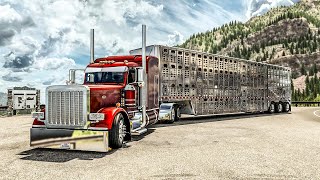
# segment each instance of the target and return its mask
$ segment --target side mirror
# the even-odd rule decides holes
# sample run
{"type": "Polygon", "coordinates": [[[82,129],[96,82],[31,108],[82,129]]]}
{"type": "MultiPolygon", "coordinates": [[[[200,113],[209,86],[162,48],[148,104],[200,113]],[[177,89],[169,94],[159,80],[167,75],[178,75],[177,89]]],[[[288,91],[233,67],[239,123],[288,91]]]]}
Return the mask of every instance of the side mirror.
{"type": "Polygon", "coordinates": [[[143,68],[137,68],[136,74],[137,72],[136,78],[137,76],[137,82],[143,82],[143,68]]]}

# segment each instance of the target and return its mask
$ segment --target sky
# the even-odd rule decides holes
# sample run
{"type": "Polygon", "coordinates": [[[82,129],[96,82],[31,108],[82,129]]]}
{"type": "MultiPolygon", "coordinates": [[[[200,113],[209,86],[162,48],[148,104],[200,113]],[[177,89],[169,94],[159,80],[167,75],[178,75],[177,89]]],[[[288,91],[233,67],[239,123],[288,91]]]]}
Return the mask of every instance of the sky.
{"type": "Polygon", "coordinates": [[[42,102],[46,87],[50,85],[66,84],[69,69],[83,69],[89,61],[90,29],[95,28],[95,58],[111,55],[127,54],[129,50],[141,47],[141,24],[147,24],[147,45],[158,44],[170,46],[183,43],[192,34],[209,30],[234,20],[245,22],[252,16],[262,14],[273,6],[294,4],[289,0],[170,0],[75,0],[71,1],[59,0],[0,0],[0,92],[6,92],[8,87],[21,86],[35,87],[41,90],[42,102]]]}

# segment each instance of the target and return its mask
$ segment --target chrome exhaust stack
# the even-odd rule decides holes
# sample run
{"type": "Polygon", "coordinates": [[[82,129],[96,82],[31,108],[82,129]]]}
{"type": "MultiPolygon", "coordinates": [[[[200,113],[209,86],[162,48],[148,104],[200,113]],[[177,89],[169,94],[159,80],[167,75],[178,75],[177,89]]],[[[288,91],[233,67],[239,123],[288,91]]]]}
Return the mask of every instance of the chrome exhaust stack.
{"type": "Polygon", "coordinates": [[[138,70],[137,74],[138,74],[137,78],[139,89],[139,112],[134,115],[135,116],[131,118],[131,122],[133,123],[132,135],[140,135],[146,132],[148,130],[145,128],[148,124],[147,119],[146,107],[147,97],[147,84],[146,65],[146,25],[142,25],[142,68],[138,68],[138,70]],[[139,124],[141,125],[136,125],[139,124]]]}
{"type": "Polygon", "coordinates": [[[71,84],[69,85],[73,84],[76,84],[76,71],[80,71],[83,72],[86,70],[84,69],[70,69],[69,72],[69,81],[68,79],[67,84],[71,84]]]}
{"type": "Polygon", "coordinates": [[[146,25],[142,25],[142,58],[143,76],[143,80],[144,84],[142,88],[142,121],[141,128],[143,128],[147,125],[146,118],[147,114],[146,113],[146,109],[147,87],[147,83],[146,66],[146,25]]]}
{"type": "Polygon", "coordinates": [[[90,34],[90,64],[94,63],[94,29],[91,29],[90,34]]]}

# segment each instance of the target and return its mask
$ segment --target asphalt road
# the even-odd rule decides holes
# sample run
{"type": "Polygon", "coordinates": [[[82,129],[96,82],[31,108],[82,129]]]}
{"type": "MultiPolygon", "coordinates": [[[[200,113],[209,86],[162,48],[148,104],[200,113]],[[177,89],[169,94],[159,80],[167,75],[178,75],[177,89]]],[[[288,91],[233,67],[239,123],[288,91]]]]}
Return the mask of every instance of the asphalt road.
{"type": "Polygon", "coordinates": [[[172,125],[160,124],[150,128],[147,135],[137,138],[126,147],[109,153],[100,153],[43,149],[30,149],[29,144],[29,130],[32,121],[31,117],[24,116],[5,118],[0,118],[1,125],[0,140],[0,179],[109,179],[320,179],[320,108],[293,108],[293,112],[289,114],[231,116],[206,119],[184,120],[172,125]]]}

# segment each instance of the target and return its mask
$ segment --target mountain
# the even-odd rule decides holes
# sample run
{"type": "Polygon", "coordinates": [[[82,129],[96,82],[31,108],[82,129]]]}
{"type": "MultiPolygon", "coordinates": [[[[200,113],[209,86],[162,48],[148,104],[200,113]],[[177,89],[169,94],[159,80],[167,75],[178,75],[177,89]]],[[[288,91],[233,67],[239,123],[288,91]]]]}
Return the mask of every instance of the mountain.
{"type": "MultiPolygon", "coordinates": [[[[245,23],[234,21],[217,28],[201,33],[194,34],[182,44],[178,47],[188,48],[217,54],[270,63],[280,65],[292,67],[292,76],[294,85],[305,83],[296,81],[305,81],[306,78],[298,78],[304,75],[312,76],[317,73],[320,66],[320,0],[303,0],[287,8],[285,6],[273,8],[262,16],[257,16],[252,18],[245,23]]],[[[299,87],[299,91],[305,90],[305,85],[299,87]]],[[[298,91],[297,87],[294,88],[298,91]]]]}
{"type": "Polygon", "coordinates": [[[7,94],[5,93],[0,92],[0,107],[2,105],[3,106],[7,105],[7,94]]]}
{"type": "Polygon", "coordinates": [[[250,4],[249,10],[247,16],[252,17],[256,16],[260,16],[268,12],[272,8],[280,6],[289,6],[293,5],[301,0],[252,0],[250,4]]]}

